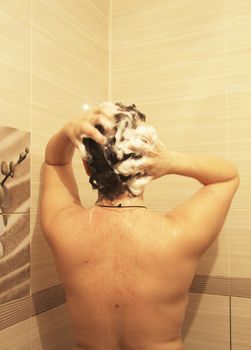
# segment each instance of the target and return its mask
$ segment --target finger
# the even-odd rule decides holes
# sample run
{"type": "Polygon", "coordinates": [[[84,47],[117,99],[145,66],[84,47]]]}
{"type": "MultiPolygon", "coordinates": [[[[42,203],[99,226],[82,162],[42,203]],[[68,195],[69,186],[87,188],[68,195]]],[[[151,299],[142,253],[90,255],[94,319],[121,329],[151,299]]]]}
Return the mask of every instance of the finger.
{"type": "Polygon", "coordinates": [[[147,163],[147,161],[145,157],[143,157],[139,159],[128,159],[125,161],[118,163],[120,164],[115,165],[115,170],[119,173],[126,176],[132,175],[136,175],[139,171],[143,171],[147,163]]]}
{"type": "Polygon", "coordinates": [[[84,126],[82,126],[83,133],[81,133],[80,138],[82,139],[84,137],[89,137],[93,139],[97,142],[103,144],[106,142],[106,138],[99,132],[97,128],[96,128],[87,122],[84,126]]]}
{"type": "Polygon", "coordinates": [[[92,122],[94,125],[99,124],[101,124],[104,128],[107,131],[111,130],[114,126],[114,123],[106,117],[100,114],[98,114],[94,116],[92,122]]]}
{"type": "Polygon", "coordinates": [[[133,140],[128,146],[128,148],[134,152],[134,153],[138,153],[144,155],[148,155],[150,150],[150,149],[149,145],[148,145],[142,141],[138,140],[133,140]]]}

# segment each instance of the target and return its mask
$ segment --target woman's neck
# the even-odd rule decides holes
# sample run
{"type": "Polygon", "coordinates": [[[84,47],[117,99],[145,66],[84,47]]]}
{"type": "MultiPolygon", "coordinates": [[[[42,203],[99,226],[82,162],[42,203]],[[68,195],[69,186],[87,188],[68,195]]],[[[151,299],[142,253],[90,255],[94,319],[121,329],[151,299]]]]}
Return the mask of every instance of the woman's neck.
{"type": "Polygon", "coordinates": [[[121,206],[140,206],[144,205],[143,202],[143,197],[141,196],[133,197],[129,197],[129,195],[128,194],[124,194],[114,199],[112,199],[112,200],[101,195],[99,197],[97,201],[96,200],[96,204],[99,204],[113,206],[117,206],[121,204],[121,206]]]}

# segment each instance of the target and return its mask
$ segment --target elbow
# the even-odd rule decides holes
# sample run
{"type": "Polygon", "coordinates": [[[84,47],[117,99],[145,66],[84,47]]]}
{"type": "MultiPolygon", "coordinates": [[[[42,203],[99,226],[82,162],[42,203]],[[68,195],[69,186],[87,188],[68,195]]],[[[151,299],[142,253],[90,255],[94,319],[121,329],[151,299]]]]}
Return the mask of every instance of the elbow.
{"type": "Polygon", "coordinates": [[[240,176],[239,171],[236,176],[237,187],[239,187],[240,183],[240,176]]]}
{"type": "Polygon", "coordinates": [[[240,176],[238,171],[237,169],[237,174],[235,176],[231,181],[235,184],[235,192],[237,190],[240,184],[240,176]]]}

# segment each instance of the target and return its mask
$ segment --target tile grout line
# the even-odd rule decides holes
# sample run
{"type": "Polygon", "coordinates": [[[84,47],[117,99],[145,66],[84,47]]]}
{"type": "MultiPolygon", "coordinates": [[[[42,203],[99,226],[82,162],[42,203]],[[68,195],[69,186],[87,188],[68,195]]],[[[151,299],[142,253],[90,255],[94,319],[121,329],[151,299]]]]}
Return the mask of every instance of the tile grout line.
{"type": "MultiPolygon", "coordinates": [[[[225,0],[225,85],[226,101],[227,123],[227,159],[230,159],[230,119],[229,96],[229,88],[228,84],[229,68],[228,54],[229,50],[228,45],[229,36],[228,27],[228,0],[225,0]]],[[[229,272],[229,326],[229,340],[230,350],[232,350],[232,298],[231,294],[232,290],[231,275],[232,275],[231,266],[231,245],[230,226],[231,222],[230,215],[228,220],[227,220],[228,242],[228,250],[229,272]]]]}
{"type": "MultiPolygon", "coordinates": [[[[30,164],[32,164],[32,154],[31,150],[32,140],[32,107],[33,85],[33,0],[30,0],[30,143],[29,147],[30,151],[30,164]]],[[[30,273],[31,271],[31,234],[30,230],[31,226],[31,214],[29,217],[29,236],[30,240],[29,247],[29,253],[30,273]]],[[[29,308],[29,350],[31,350],[31,314],[30,307],[29,308]]],[[[28,280],[30,281],[29,286],[29,296],[31,299],[31,278],[28,280]]],[[[30,200],[32,197],[32,191],[31,180],[30,183],[30,200]]],[[[30,166],[30,177],[32,180],[32,166],[30,166]]],[[[31,272],[30,275],[31,277],[31,272]]],[[[29,305],[30,306],[30,302],[29,305]]]]}
{"type": "MultiPolygon", "coordinates": [[[[224,39],[225,43],[224,47],[225,55],[225,71],[224,69],[225,75],[225,89],[226,105],[227,127],[227,158],[229,161],[230,157],[230,115],[229,100],[228,77],[229,73],[228,58],[228,41],[229,37],[228,32],[228,0],[225,0],[225,32],[224,39]]],[[[229,340],[230,350],[232,350],[232,322],[231,289],[231,277],[232,273],[231,268],[231,247],[230,226],[231,220],[229,214],[229,217],[227,221],[228,243],[228,255],[229,277],[229,286],[228,284],[229,292],[229,340]]]]}
{"type": "MultiPolygon", "coordinates": [[[[33,38],[32,33],[32,13],[33,7],[32,9],[33,1],[34,0],[30,0],[30,147],[32,143],[32,101],[32,40],[33,38]]],[[[32,197],[32,190],[31,181],[30,184],[30,200],[32,197]]],[[[32,153],[30,149],[30,162],[32,165],[32,153]]],[[[30,178],[32,178],[32,167],[30,167],[30,178]]],[[[29,231],[30,239],[30,248],[31,246],[31,236],[29,231]]],[[[30,289],[29,295],[31,295],[31,286],[30,289]]],[[[31,222],[31,217],[30,220],[31,222]]]]}

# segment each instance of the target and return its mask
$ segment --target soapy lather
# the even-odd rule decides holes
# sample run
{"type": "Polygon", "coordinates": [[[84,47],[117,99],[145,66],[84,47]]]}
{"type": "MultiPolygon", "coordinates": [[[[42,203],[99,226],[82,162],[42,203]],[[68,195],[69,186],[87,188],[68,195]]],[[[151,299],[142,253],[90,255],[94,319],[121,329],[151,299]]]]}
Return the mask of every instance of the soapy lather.
{"type": "MultiPolygon", "coordinates": [[[[140,195],[143,191],[146,185],[151,181],[153,177],[148,175],[140,169],[143,164],[147,164],[148,158],[147,154],[154,148],[158,138],[156,129],[152,126],[144,123],[137,125],[137,123],[133,117],[133,111],[121,111],[119,107],[115,103],[109,102],[104,102],[98,106],[114,116],[118,121],[114,123],[114,125],[110,132],[104,134],[107,138],[107,142],[101,146],[106,155],[105,148],[110,147],[120,161],[113,165],[114,170],[117,174],[121,174],[125,176],[132,175],[132,177],[126,183],[131,192],[136,196],[140,195]],[[129,154],[136,155],[138,159],[131,157],[123,161],[124,156],[129,154]],[[114,129],[116,132],[114,135],[114,129]]],[[[83,143],[80,143],[78,148],[82,159],[88,160],[89,156],[83,143]]],[[[109,164],[111,165],[110,161],[106,158],[109,164]]],[[[83,133],[82,137],[87,137],[83,133]]]]}

